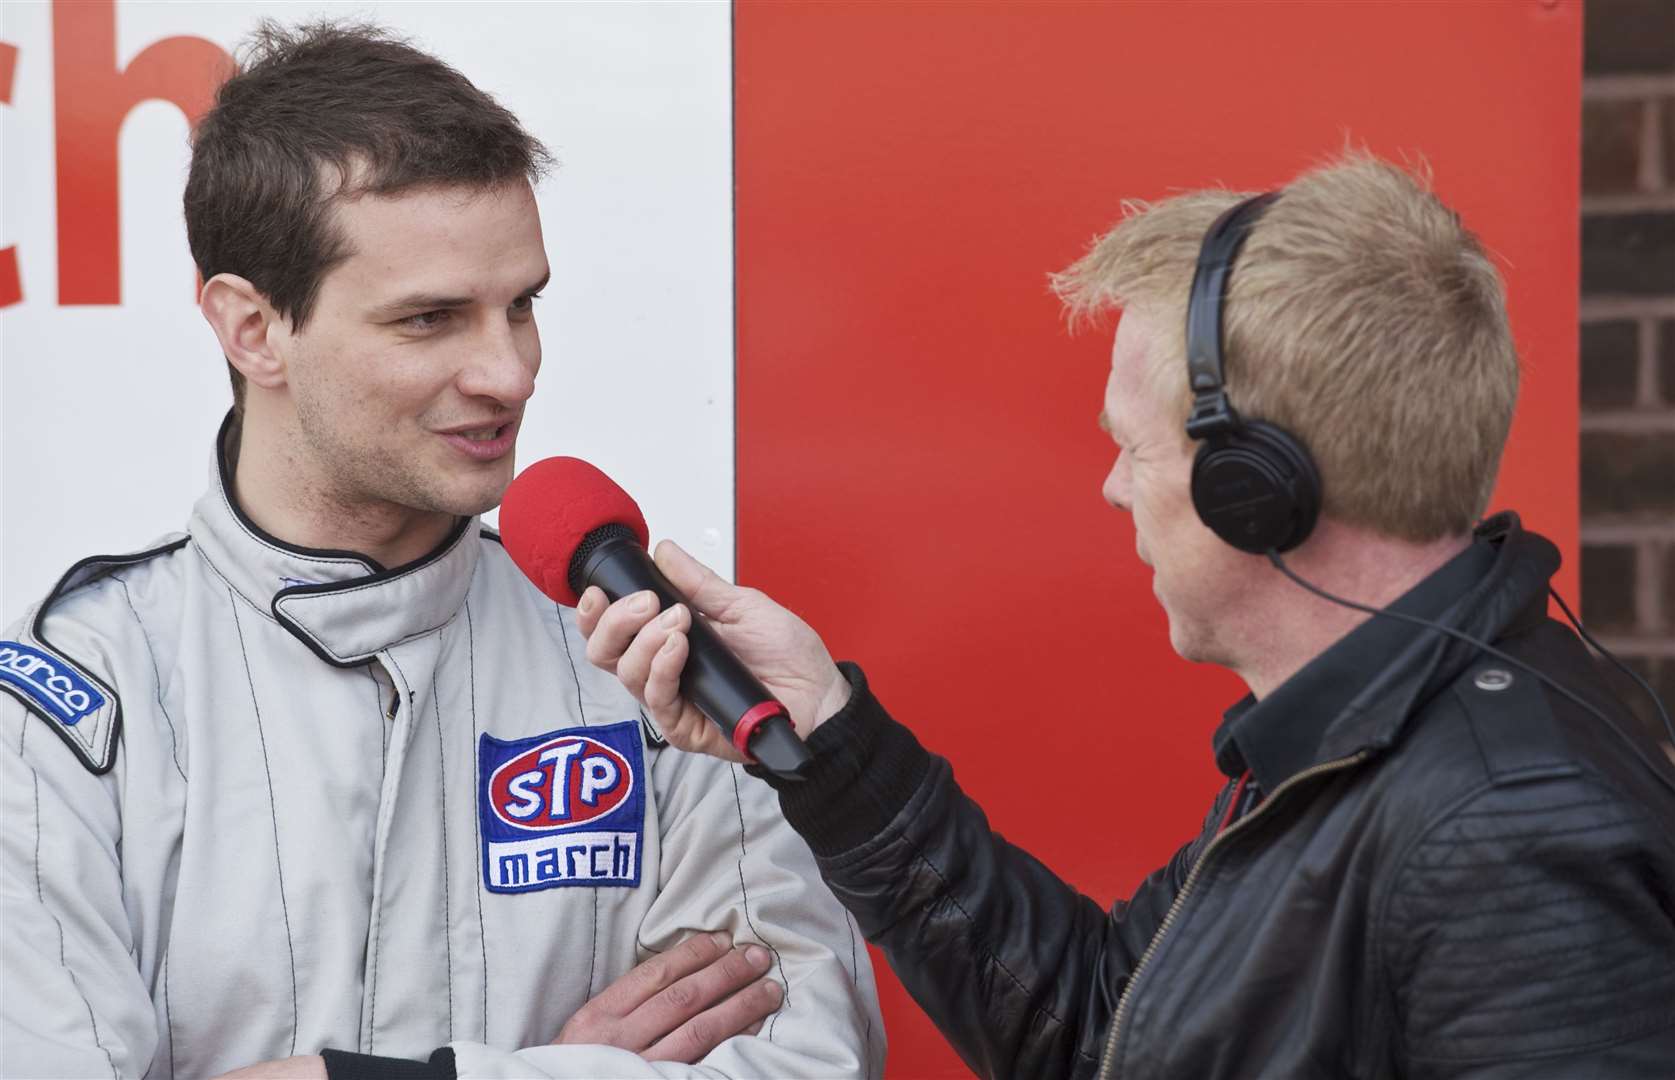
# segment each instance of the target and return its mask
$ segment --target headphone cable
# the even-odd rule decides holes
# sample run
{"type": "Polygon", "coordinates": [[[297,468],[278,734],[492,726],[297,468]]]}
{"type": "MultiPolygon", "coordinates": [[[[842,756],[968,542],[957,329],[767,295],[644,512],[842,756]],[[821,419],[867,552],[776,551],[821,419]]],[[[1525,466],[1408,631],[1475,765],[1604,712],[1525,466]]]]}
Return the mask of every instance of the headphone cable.
{"type": "MultiPolygon", "coordinates": [[[[1573,691],[1534,667],[1479,639],[1448,626],[1415,616],[1362,604],[1337,596],[1306,581],[1289,568],[1276,550],[1270,549],[1265,553],[1270,562],[1291,581],[1313,594],[1343,607],[1416,625],[1459,639],[1504,662],[1526,671],[1553,690],[1592,714],[1625,739],[1644,763],[1651,765],[1637,743],[1623,735],[1615,723],[1602,711],[1573,691]]],[[[1549,585],[1549,592],[1558,602],[1571,624],[1588,644],[1633,678],[1646,692],[1660,716],[1671,743],[1675,746],[1675,726],[1655,691],[1637,674],[1620,661],[1586,631],[1559,595],[1549,585]]],[[[1668,783],[1667,770],[1652,766],[1654,772],[1668,783]]]]}

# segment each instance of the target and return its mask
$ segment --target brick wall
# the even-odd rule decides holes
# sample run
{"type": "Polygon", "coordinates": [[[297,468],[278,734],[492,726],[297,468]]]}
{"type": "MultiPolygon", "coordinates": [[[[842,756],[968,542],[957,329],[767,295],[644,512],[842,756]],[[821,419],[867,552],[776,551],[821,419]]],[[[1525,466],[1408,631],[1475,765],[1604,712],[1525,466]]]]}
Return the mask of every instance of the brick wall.
{"type": "MultiPolygon", "coordinates": [[[[1675,0],[1585,0],[1582,166],[1580,381],[1581,421],[1580,443],[1583,622],[1613,651],[1657,688],[1667,707],[1675,708],[1675,0]]],[[[1624,697],[1650,718],[1643,693],[1624,690],[1624,697]]]]}

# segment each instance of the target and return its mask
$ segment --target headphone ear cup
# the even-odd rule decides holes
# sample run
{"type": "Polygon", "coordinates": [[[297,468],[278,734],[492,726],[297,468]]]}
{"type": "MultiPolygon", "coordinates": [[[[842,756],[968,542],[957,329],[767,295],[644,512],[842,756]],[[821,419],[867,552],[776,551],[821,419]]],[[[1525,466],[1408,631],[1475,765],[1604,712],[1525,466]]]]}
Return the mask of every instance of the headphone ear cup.
{"type": "Polygon", "coordinates": [[[1194,459],[1191,481],[1191,499],[1201,521],[1224,541],[1239,550],[1254,554],[1292,549],[1306,540],[1318,519],[1322,491],[1318,472],[1305,447],[1282,429],[1262,421],[1247,421],[1236,431],[1201,444],[1194,459]]]}

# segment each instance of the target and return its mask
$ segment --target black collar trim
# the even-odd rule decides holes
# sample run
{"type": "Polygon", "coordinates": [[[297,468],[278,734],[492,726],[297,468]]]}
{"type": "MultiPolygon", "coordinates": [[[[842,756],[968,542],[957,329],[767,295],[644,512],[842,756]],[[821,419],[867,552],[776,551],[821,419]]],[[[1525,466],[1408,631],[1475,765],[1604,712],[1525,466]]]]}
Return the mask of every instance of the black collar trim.
{"type": "Polygon", "coordinates": [[[228,506],[239,525],[256,540],[265,545],[283,552],[308,558],[358,562],[374,573],[386,572],[386,568],[377,560],[365,554],[345,549],[311,548],[289,543],[271,535],[249,518],[241,507],[234,486],[228,452],[229,430],[233,423],[234,413],[230,409],[216,436],[216,460],[223,495],[228,506]]]}
{"type": "MultiPolygon", "coordinates": [[[[334,666],[348,668],[362,665],[374,658],[375,652],[346,657],[334,655],[315,637],[283,610],[283,602],[291,597],[327,595],[338,592],[359,590],[374,586],[415,573],[446,555],[461,540],[476,518],[460,518],[456,525],[439,545],[424,556],[393,568],[383,569],[369,576],[349,580],[287,587],[275,593],[271,599],[270,611],[278,623],[309,647],[319,658],[334,666]]],[[[433,632],[439,626],[433,626],[413,633],[402,640],[409,640],[433,632]]]]}
{"type": "MultiPolygon", "coordinates": [[[[1476,655],[1473,647],[1409,624],[1374,617],[1360,624],[1259,702],[1248,696],[1228,709],[1212,740],[1218,767],[1231,777],[1249,769],[1260,788],[1267,792],[1310,764],[1362,750],[1384,749],[1395,741],[1407,716],[1476,655]]],[[[1547,542],[1522,531],[1515,515],[1505,514],[1483,523],[1469,547],[1392,603],[1391,610],[1433,620],[1489,641],[1501,636],[1514,624],[1544,613],[1545,581],[1558,562],[1547,542]]]]}

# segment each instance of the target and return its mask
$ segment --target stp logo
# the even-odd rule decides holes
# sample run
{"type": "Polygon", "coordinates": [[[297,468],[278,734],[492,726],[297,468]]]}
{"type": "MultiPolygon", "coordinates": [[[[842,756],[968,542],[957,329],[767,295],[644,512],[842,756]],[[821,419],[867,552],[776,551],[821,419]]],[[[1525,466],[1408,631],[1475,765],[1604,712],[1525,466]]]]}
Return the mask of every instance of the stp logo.
{"type": "Polygon", "coordinates": [[[635,778],[628,762],[616,749],[586,736],[564,735],[534,747],[498,767],[490,777],[489,803],[497,819],[516,828],[537,831],[573,826],[604,817],[624,803],[632,791],[635,778]]]}

